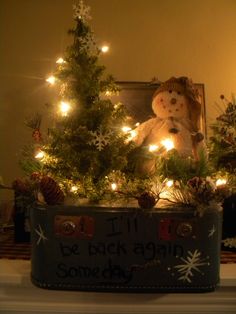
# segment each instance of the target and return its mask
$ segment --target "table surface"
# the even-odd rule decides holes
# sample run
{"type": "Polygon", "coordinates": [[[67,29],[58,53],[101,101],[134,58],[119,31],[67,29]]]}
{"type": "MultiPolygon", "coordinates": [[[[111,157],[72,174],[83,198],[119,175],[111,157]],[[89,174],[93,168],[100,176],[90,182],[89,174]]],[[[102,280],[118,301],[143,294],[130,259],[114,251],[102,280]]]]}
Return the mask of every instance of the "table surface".
{"type": "Polygon", "coordinates": [[[205,313],[236,314],[236,264],[222,264],[220,273],[221,279],[220,287],[213,292],[203,293],[105,293],[91,292],[69,291],[56,291],[40,289],[32,285],[30,278],[30,261],[0,259],[0,313],[9,314],[21,314],[25,313],[36,314],[44,313],[50,314],[55,313],[59,314],[63,313],[67,314],[76,313],[86,314],[129,313],[144,314],[152,313],[187,314],[196,313],[194,314],[205,313]]]}

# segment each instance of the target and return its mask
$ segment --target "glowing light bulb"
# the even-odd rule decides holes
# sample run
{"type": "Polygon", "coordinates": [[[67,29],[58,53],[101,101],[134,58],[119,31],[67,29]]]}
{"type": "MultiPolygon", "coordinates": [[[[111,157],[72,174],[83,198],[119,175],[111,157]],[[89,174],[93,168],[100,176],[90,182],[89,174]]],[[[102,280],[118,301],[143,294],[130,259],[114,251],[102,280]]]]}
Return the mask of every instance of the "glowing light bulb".
{"type": "Polygon", "coordinates": [[[105,92],[106,97],[107,96],[111,96],[112,94],[112,92],[108,90],[105,92]]]}
{"type": "Polygon", "coordinates": [[[156,151],[158,149],[158,145],[151,144],[150,146],[149,144],[149,151],[152,152],[156,151]]]}
{"type": "Polygon", "coordinates": [[[49,76],[46,80],[49,84],[54,85],[56,80],[57,79],[53,76],[49,76]]]}
{"type": "Polygon", "coordinates": [[[69,103],[62,101],[61,100],[60,107],[60,111],[62,115],[63,116],[67,116],[69,111],[71,110],[71,107],[69,103]]]}
{"type": "Polygon", "coordinates": [[[60,57],[61,58],[58,58],[56,62],[57,64],[61,64],[65,63],[64,59],[60,57]]]}
{"type": "Polygon", "coordinates": [[[162,140],[161,143],[165,148],[167,151],[168,151],[174,148],[174,144],[172,140],[170,139],[164,139],[166,140],[162,140]]]}
{"type": "Polygon", "coordinates": [[[42,159],[45,155],[46,154],[42,151],[40,150],[36,152],[35,157],[37,159],[42,159]]]}
{"type": "Polygon", "coordinates": [[[141,124],[138,122],[134,125],[137,127],[141,124]]]}
{"type": "Polygon", "coordinates": [[[173,180],[169,180],[166,182],[166,186],[169,187],[173,186],[174,182],[173,180]]]}
{"type": "Polygon", "coordinates": [[[221,186],[226,184],[228,182],[226,181],[228,180],[224,179],[219,178],[218,180],[217,178],[216,185],[217,186],[221,186]]]}
{"type": "Polygon", "coordinates": [[[125,133],[127,133],[131,131],[133,129],[129,128],[131,127],[125,126],[123,128],[122,126],[122,131],[125,133]]]}
{"type": "Polygon", "coordinates": [[[137,136],[137,132],[135,130],[131,130],[130,133],[130,139],[132,139],[137,136]]]}
{"type": "Polygon", "coordinates": [[[70,190],[72,192],[76,192],[78,189],[78,187],[76,186],[72,186],[70,190]]]}
{"type": "Polygon", "coordinates": [[[111,185],[111,189],[114,191],[117,190],[117,184],[116,183],[112,183],[111,185]]]}
{"type": "Polygon", "coordinates": [[[128,143],[134,139],[137,135],[137,132],[134,130],[129,131],[131,132],[127,132],[128,134],[128,136],[126,140],[124,141],[127,143],[128,143]]]}
{"type": "Polygon", "coordinates": [[[104,45],[101,47],[101,51],[104,53],[107,53],[109,50],[109,46],[108,45],[104,45]]]}
{"type": "Polygon", "coordinates": [[[120,108],[121,106],[122,108],[122,104],[123,103],[119,102],[114,105],[114,109],[116,109],[116,110],[120,108]]]}

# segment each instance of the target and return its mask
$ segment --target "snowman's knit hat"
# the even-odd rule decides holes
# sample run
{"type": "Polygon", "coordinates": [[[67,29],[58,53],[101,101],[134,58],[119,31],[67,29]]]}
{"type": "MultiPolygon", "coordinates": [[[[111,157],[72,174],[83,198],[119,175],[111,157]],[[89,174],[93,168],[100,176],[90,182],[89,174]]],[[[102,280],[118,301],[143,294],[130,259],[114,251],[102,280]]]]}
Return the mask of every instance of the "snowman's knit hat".
{"type": "Polygon", "coordinates": [[[189,109],[190,113],[190,117],[196,129],[200,128],[199,127],[199,123],[201,114],[201,105],[199,101],[198,100],[199,95],[198,92],[193,83],[189,78],[185,77],[178,77],[180,78],[171,77],[170,79],[164,82],[158,87],[153,96],[153,100],[160,93],[164,91],[175,91],[184,95],[189,99],[189,103],[191,107],[189,109]]]}
{"type": "Polygon", "coordinates": [[[178,77],[180,78],[171,77],[170,79],[162,83],[161,84],[157,89],[153,97],[154,97],[159,93],[163,91],[170,90],[172,90],[180,93],[185,95],[186,96],[192,101],[194,102],[197,101],[198,93],[192,82],[189,78],[185,77],[178,77]]]}

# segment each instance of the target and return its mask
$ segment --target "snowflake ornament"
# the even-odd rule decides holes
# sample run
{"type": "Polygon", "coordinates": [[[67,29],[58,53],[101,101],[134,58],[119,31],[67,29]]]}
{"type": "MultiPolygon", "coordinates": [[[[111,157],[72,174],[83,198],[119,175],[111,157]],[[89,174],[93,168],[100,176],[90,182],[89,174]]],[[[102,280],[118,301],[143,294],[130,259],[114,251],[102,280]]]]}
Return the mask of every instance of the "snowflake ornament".
{"type": "Polygon", "coordinates": [[[90,134],[94,137],[93,138],[89,143],[91,145],[95,145],[98,150],[101,151],[103,150],[105,146],[109,144],[110,139],[111,135],[111,132],[107,132],[105,133],[101,131],[101,129],[97,130],[99,131],[92,132],[91,130],[90,134]]]}
{"type": "Polygon", "coordinates": [[[190,283],[192,282],[192,278],[194,275],[193,271],[195,271],[204,274],[200,271],[200,267],[207,265],[209,266],[211,264],[208,262],[206,262],[206,258],[201,258],[201,252],[200,252],[197,250],[193,251],[195,252],[188,251],[187,253],[189,254],[186,256],[186,258],[181,257],[180,260],[181,259],[183,263],[175,266],[173,267],[178,270],[177,271],[180,276],[178,279],[179,280],[190,283]]]}
{"type": "Polygon", "coordinates": [[[92,52],[96,52],[96,44],[95,40],[93,36],[93,33],[89,34],[85,37],[78,38],[79,44],[79,50],[82,52],[87,50],[92,52]]]}
{"type": "Polygon", "coordinates": [[[85,5],[83,1],[81,0],[80,0],[78,4],[73,5],[74,15],[73,14],[74,19],[78,19],[84,22],[91,20],[90,11],[90,7],[85,5]]]}

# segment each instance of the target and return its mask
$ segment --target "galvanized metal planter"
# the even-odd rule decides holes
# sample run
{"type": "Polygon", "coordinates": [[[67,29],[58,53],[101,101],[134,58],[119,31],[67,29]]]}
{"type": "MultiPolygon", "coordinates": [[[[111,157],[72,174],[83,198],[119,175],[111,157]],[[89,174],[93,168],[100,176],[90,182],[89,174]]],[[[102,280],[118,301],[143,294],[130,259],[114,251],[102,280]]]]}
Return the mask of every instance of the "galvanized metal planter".
{"type": "Polygon", "coordinates": [[[36,206],[31,212],[32,266],[32,280],[35,285],[44,288],[53,289],[105,291],[152,292],[156,291],[165,292],[199,292],[214,290],[219,282],[220,248],[222,213],[214,209],[208,211],[201,217],[195,216],[192,210],[180,208],[157,209],[146,212],[137,208],[123,208],[60,206],[36,206]]]}

